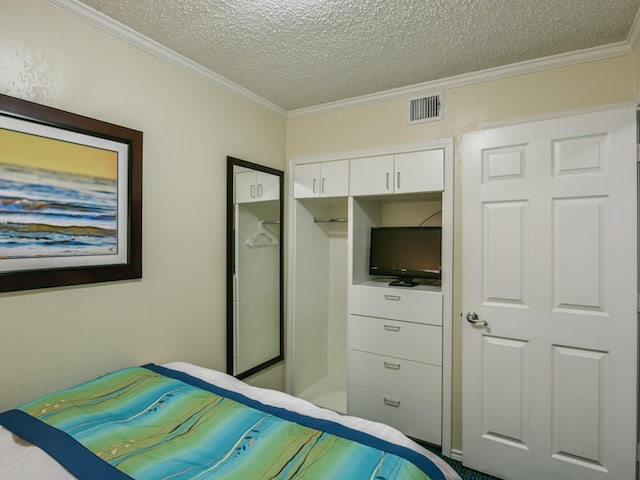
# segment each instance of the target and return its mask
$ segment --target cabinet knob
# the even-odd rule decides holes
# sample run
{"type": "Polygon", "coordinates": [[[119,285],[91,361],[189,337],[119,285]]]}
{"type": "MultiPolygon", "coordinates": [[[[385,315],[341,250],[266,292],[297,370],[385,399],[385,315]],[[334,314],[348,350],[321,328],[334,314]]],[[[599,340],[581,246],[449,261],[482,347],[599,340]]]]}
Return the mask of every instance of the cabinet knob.
{"type": "Polygon", "coordinates": [[[388,369],[395,370],[399,370],[401,366],[400,364],[396,364],[385,361],[384,362],[384,367],[388,369]]]}
{"type": "Polygon", "coordinates": [[[400,406],[400,401],[398,400],[393,400],[389,399],[386,397],[385,396],[383,400],[385,405],[391,406],[397,408],[400,406]]]}

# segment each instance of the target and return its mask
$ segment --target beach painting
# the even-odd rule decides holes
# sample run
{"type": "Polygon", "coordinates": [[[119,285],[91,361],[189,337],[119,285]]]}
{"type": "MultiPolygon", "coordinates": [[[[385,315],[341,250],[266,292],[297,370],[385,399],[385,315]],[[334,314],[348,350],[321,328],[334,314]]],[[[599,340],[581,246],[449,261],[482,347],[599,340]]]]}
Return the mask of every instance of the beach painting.
{"type": "Polygon", "coordinates": [[[143,132],[137,130],[6,95],[0,93],[0,293],[45,288],[138,279],[142,279],[142,183],[143,132]]]}
{"type": "Polygon", "coordinates": [[[119,223],[126,214],[126,203],[121,202],[128,189],[119,187],[119,164],[126,163],[118,160],[127,151],[121,151],[120,143],[76,133],[63,131],[63,135],[58,135],[56,130],[27,127],[29,131],[0,128],[0,272],[61,267],[116,263],[126,247],[126,236],[121,235],[123,228],[119,223]]]}

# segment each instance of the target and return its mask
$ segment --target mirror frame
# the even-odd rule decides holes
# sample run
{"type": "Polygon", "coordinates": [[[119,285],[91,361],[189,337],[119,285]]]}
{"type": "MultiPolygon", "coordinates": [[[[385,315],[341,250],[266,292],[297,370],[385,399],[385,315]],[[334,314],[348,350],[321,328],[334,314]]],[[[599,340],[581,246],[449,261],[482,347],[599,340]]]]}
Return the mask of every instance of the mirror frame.
{"type": "Polygon", "coordinates": [[[227,160],[227,298],[227,332],[226,336],[227,346],[227,373],[239,379],[244,379],[284,360],[284,264],[283,260],[284,250],[283,246],[284,236],[284,171],[275,169],[229,156],[227,160]],[[280,202],[279,209],[279,270],[279,346],[277,355],[247,370],[234,374],[234,320],[233,315],[234,281],[233,275],[235,254],[234,233],[234,166],[244,167],[278,176],[279,180],[279,198],[280,202]]]}

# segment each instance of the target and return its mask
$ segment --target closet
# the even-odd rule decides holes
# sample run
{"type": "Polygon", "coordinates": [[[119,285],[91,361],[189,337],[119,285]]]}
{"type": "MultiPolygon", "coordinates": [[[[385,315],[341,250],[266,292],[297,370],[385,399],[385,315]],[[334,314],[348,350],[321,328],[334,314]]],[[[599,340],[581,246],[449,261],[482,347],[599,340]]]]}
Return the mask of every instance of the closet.
{"type": "Polygon", "coordinates": [[[445,453],[450,451],[451,362],[452,218],[453,185],[452,166],[452,141],[446,140],[334,155],[330,157],[293,159],[290,163],[289,238],[287,389],[289,393],[330,409],[390,424],[410,436],[442,447],[445,453]],[[369,274],[369,242],[372,227],[442,226],[442,275],[440,280],[423,280],[415,287],[389,287],[390,278],[369,274]]]}

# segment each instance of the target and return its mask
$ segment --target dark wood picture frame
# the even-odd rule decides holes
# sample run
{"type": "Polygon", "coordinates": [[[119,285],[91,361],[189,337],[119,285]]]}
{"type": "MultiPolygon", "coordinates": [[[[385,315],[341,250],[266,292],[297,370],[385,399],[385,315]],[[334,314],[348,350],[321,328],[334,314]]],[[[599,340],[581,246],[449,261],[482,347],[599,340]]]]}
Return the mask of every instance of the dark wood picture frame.
{"type": "MultiPolygon", "coordinates": [[[[112,221],[117,227],[108,230],[115,244],[107,254],[58,254],[50,256],[37,250],[38,237],[32,234],[29,241],[35,245],[37,254],[31,257],[22,253],[13,257],[11,246],[15,244],[15,231],[51,230],[55,227],[41,223],[40,219],[30,224],[13,223],[14,213],[9,207],[20,209],[25,204],[32,210],[47,208],[51,200],[23,199],[16,195],[15,190],[5,190],[0,186],[0,228],[0,292],[7,292],[142,278],[142,160],[143,134],[139,131],[16,98],[0,94],[0,132],[18,137],[25,135],[20,141],[27,144],[31,138],[39,142],[43,139],[75,147],[101,150],[93,143],[109,145],[103,148],[116,158],[115,191],[111,192],[114,202],[112,221]]],[[[60,210],[70,207],[56,203],[52,208],[60,210]]],[[[93,227],[83,227],[82,232],[89,232],[93,236],[93,227]]],[[[9,148],[0,141],[0,163],[2,160],[2,148],[9,148]]],[[[52,158],[52,170],[57,169],[52,158]]],[[[67,230],[75,227],[64,226],[67,230]]]]}

